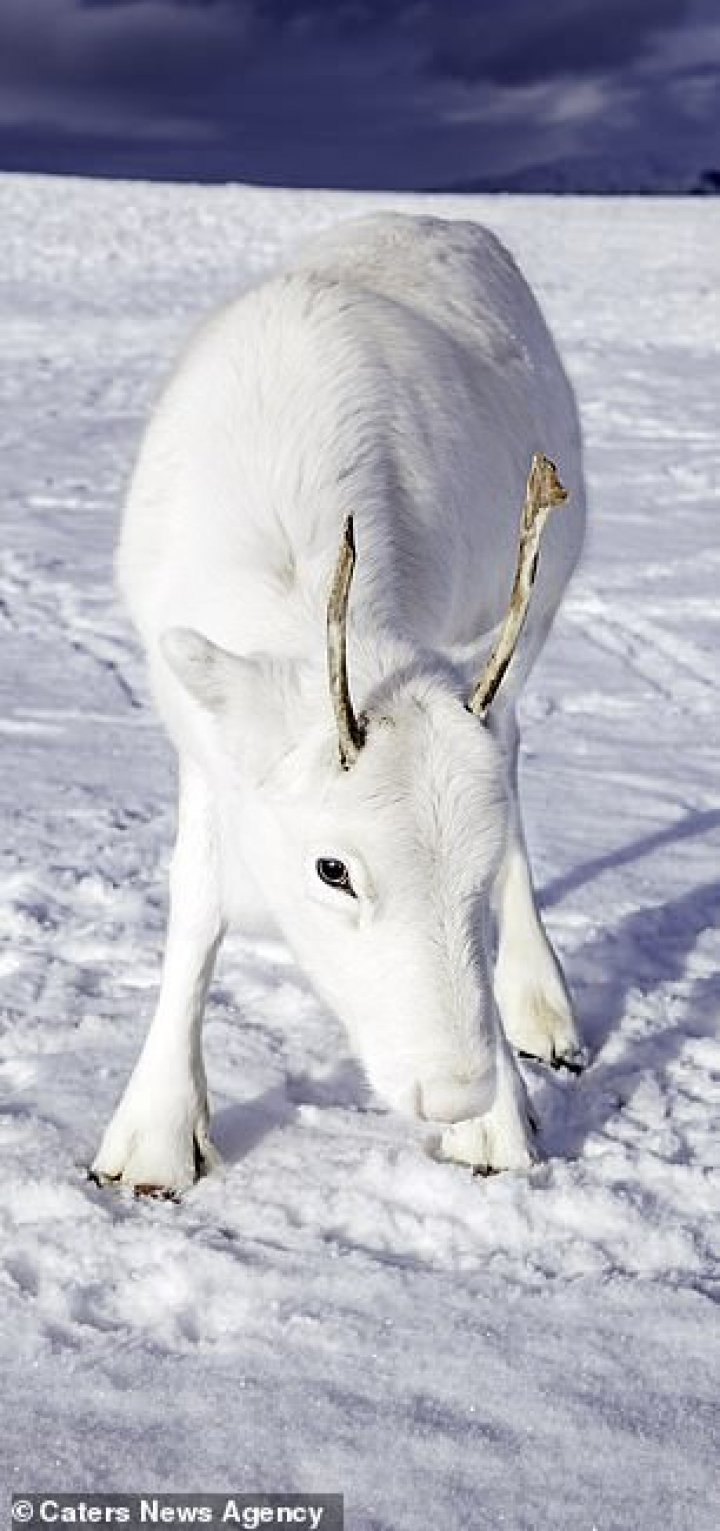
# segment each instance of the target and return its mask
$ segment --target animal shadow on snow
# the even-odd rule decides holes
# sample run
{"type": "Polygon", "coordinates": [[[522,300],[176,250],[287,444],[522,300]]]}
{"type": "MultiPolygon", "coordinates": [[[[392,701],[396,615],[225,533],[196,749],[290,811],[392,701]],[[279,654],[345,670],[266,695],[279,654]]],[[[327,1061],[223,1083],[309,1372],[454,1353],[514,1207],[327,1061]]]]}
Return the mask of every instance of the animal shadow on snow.
{"type": "MultiPolygon", "coordinates": [[[[632,994],[651,1001],[668,984],[683,984],[689,958],[704,930],[720,925],[720,884],[715,880],[695,885],[668,902],[637,909],[581,949],[576,956],[578,976],[574,986],[578,994],[582,1030],[595,1060],[586,1074],[561,1092],[545,1076],[536,1099],[543,1124],[543,1145],[550,1156],[573,1157],[579,1155],[588,1136],[601,1130],[628,1102],[644,1078],[653,1077],[660,1081],[689,1039],[712,1032],[720,1007],[720,973],[714,972],[698,977],[682,997],[682,1019],[666,1025],[655,1023],[646,1035],[629,1039],[620,1056],[604,1062],[602,1047],[621,1022],[632,994]]],[[[588,863],[545,887],[541,896],[541,906],[546,909],[606,871],[615,870],[646,855],[690,837],[705,835],[720,827],[720,811],[692,812],[678,824],[636,841],[618,851],[588,863]]],[[[651,1018],[658,1011],[650,1004],[651,1018]]]]}
{"type": "Polygon", "coordinates": [[[359,1108],[368,1092],[362,1071],[351,1058],[340,1059],[333,1072],[320,1078],[306,1076],[289,1076],[286,1081],[267,1090],[259,1098],[228,1106],[213,1116],[212,1135],[225,1163],[240,1162],[267,1137],[278,1129],[286,1127],[296,1120],[302,1104],[312,1104],[325,1107],[359,1108]]]}

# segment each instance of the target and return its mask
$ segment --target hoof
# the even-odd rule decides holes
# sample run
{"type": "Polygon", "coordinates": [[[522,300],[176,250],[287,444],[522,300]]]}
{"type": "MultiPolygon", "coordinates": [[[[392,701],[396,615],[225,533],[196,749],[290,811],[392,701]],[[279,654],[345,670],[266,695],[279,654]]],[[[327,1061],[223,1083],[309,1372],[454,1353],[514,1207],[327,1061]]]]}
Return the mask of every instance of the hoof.
{"type": "Polygon", "coordinates": [[[565,1050],[557,1051],[552,1047],[549,1057],[546,1053],[534,1052],[524,1049],[518,1049],[518,1057],[524,1060],[542,1063],[556,1071],[564,1070],[576,1076],[584,1072],[590,1062],[588,1049],[581,1045],[572,1045],[565,1050]]]}
{"type": "Polygon", "coordinates": [[[558,1000],[557,1004],[551,1003],[540,991],[526,993],[511,1007],[500,1008],[506,1035],[519,1056],[541,1062],[554,1068],[564,1068],[578,1075],[588,1063],[588,1053],[582,1042],[570,1007],[558,1000]]]}
{"type": "Polygon", "coordinates": [[[580,1075],[588,1065],[589,1061],[588,1049],[581,1045],[557,1053],[554,1048],[550,1061],[552,1068],[557,1071],[563,1069],[576,1076],[580,1075]]]}
{"type": "Polygon", "coordinates": [[[136,1184],[133,1188],[133,1196],[135,1200],[144,1199],[169,1202],[179,1204],[181,1200],[179,1192],[163,1186],[148,1184],[136,1184]]]}
{"type": "Polygon", "coordinates": [[[485,1115],[456,1122],[446,1128],[441,1138],[441,1155],[443,1159],[469,1166],[475,1175],[487,1177],[505,1170],[516,1171],[528,1171],[543,1158],[537,1140],[537,1122],[524,1097],[498,1103],[485,1115]]]}
{"type": "Polygon", "coordinates": [[[89,1177],[97,1186],[122,1185],[131,1187],[138,1195],[175,1201],[199,1179],[220,1163],[220,1157],[210,1139],[205,1108],[199,1108],[192,1100],[183,1104],[183,1108],[165,1116],[139,1111],[131,1097],[130,1103],[123,1102],[107,1129],[99,1151],[89,1171],[89,1177]]]}

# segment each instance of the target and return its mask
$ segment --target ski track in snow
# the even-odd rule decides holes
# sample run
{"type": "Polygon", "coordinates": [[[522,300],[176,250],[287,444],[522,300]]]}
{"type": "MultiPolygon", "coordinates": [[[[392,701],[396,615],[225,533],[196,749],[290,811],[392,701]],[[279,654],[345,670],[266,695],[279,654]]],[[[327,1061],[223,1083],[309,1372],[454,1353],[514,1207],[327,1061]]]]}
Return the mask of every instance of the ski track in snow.
{"type": "Polygon", "coordinates": [[[400,197],[87,183],[0,176],[4,242],[0,395],[0,738],[2,746],[0,1131],[4,1170],[0,1192],[0,1345],[5,1401],[0,1451],[3,1488],[342,1490],[352,1531],[432,1531],[433,1526],[708,1531],[717,1525],[719,960],[718,385],[720,205],[711,201],[400,197]],[[207,1013],[207,1064],[224,1167],[175,1206],[99,1191],[83,1175],[149,1023],[162,953],[166,866],[173,835],[173,759],[150,709],[138,648],[112,591],[112,552],[124,484],[153,395],[196,318],[265,273],[304,234],[375,205],[426,208],[489,222],[507,241],[539,293],[577,387],[585,425],[592,522],[586,555],[524,701],[524,800],[538,888],[595,1057],[580,1081],[527,1065],[548,1160],[529,1175],[480,1180],[435,1160],[425,1134],[372,1101],[335,1021],[323,1011],[281,947],[234,939],[222,957],[207,1013]]]}

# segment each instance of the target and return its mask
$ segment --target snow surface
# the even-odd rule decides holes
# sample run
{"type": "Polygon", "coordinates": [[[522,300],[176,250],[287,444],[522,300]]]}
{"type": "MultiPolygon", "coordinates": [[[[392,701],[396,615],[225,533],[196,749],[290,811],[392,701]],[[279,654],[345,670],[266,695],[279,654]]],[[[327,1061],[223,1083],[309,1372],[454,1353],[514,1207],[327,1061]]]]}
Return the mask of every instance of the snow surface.
{"type": "Polygon", "coordinates": [[[1,177],[0,676],[3,985],[0,1240],[3,1489],[344,1491],[352,1531],[503,1527],[584,1531],[709,1531],[718,1525],[718,1102],[720,1095],[718,684],[718,338],[720,334],[720,204],[706,201],[390,197],[93,183],[1,177]],[[371,1101],[339,1030],[280,948],[236,940],[224,951],[209,1007],[205,1038],[216,1134],[226,1165],[175,1206],[97,1190],[83,1173],[136,1056],[152,1010],[163,941],[166,865],[173,836],[173,759],[147,700],[138,649],[113,594],[111,558],[125,478],[157,386],[198,314],[263,274],[301,234],[374,205],[428,208],[485,219],[509,243],[539,293],[578,388],[586,431],[593,523],[587,554],[525,700],[524,797],[538,886],[595,1058],[580,1081],[527,1066],[549,1159],[529,1176],[482,1179],[433,1159],[421,1131],[371,1101]]]}

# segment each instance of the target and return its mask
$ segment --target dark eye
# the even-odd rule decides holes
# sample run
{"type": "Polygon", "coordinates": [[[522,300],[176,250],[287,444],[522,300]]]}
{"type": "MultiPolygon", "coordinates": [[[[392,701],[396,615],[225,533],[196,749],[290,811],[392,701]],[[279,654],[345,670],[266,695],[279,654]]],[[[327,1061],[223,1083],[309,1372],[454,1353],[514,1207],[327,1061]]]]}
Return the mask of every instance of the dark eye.
{"type": "Polygon", "coordinates": [[[356,897],[350,878],[348,869],[344,862],[334,858],[319,858],[316,862],[316,870],[320,880],[330,887],[345,892],[351,896],[356,897]]]}

